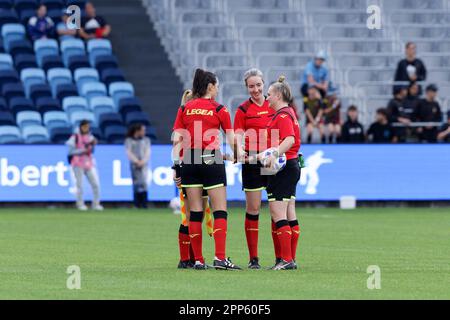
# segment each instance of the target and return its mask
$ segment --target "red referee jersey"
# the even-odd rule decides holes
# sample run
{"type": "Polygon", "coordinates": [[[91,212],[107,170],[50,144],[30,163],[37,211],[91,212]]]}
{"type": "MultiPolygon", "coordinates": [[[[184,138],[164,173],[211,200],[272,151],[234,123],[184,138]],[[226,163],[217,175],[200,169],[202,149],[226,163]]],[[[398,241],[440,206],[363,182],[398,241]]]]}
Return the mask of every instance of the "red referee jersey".
{"type": "Polygon", "coordinates": [[[276,112],[269,106],[268,100],[265,100],[263,105],[259,106],[250,99],[241,104],[241,105],[236,112],[234,120],[234,128],[235,132],[242,131],[246,133],[245,138],[245,151],[252,151],[261,152],[268,148],[265,137],[265,131],[268,123],[276,112]]]}
{"type": "Polygon", "coordinates": [[[299,124],[295,115],[294,110],[290,107],[285,107],[277,111],[267,126],[267,133],[268,143],[269,147],[278,147],[282,142],[286,138],[290,136],[295,137],[295,141],[292,147],[285,153],[287,160],[296,159],[300,148],[301,141],[299,124]],[[272,144],[272,136],[276,137],[278,129],[278,141],[274,141],[272,144]]]}
{"type": "Polygon", "coordinates": [[[226,107],[210,99],[199,98],[189,101],[186,105],[179,108],[173,129],[175,131],[185,129],[190,135],[186,138],[186,134],[183,134],[183,144],[185,148],[196,149],[211,150],[220,148],[220,141],[219,136],[221,127],[224,131],[232,129],[230,115],[226,107]]]}

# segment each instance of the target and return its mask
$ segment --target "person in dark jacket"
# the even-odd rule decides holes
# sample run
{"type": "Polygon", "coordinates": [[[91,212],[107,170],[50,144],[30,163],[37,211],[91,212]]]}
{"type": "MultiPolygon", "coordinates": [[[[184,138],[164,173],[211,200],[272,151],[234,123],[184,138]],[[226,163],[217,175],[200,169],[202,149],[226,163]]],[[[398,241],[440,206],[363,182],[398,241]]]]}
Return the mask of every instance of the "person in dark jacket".
{"type": "Polygon", "coordinates": [[[406,87],[402,86],[395,86],[394,89],[394,98],[389,101],[386,111],[387,113],[389,123],[400,123],[405,126],[397,128],[397,135],[400,141],[402,142],[406,141],[407,132],[406,127],[410,125],[411,121],[405,111],[404,105],[408,92],[406,87]]]}
{"type": "Polygon", "coordinates": [[[27,27],[30,38],[34,41],[39,39],[48,38],[52,37],[54,33],[54,23],[51,18],[47,16],[47,9],[45,5],[40,5],[36,12],[36,16],[31,17],[28,22],[28,26],[27,27]]]}
{"type": "MultiPolygon", "coordinates": [[[[414,113],[414,118],[416,122],[442,122],[442,114],[441,109],[439,104],[436,100],[438,89],[436,85],[430,84],[426,89],[425,95],[425,99],[421,99],[414,113]]],[[[433,143],[437,142],[437,135],[438,131],[436,126],[427,126],[423,127],[419,127],[417,131],[421,142],[426,142],[433,143]]]]}
{"type": "Polygon", "coordinates": [[[427,76],[427,71],[425,65],[422,60],[418,59],[416,56],[416,44],[412,42],[408,42],[405,47],[405,51],[406,57],[399,62],[396,71],[394,81],[399,82],[399,81],[406,82],[425,81],[427,76]]]}
{"type": "Polygon", "coordinates": [[[367,133],[368,141],[372,143],[396,143],[397,139],[395,131],[388,119],[388,113],[386,109],[381,108],[376,111],[376,120],[370,127],[367,133]]]}
{"type": "Polygon", "coordinates": [[[356,106],[352,105],[348,109],[347,113],[348,119],[344,124],[342,128],[341,139],[341,143],[364,143],[365,141],[364,128],[358,120],[358,110],[356,106]]]}
{"type": "Polygon", "coordinates": [[[448,111],[447,114],[447,121],[439,130],[438,136],[437,138],[439,142],[441,142],[450,143],[450,111],[448,111]]]}

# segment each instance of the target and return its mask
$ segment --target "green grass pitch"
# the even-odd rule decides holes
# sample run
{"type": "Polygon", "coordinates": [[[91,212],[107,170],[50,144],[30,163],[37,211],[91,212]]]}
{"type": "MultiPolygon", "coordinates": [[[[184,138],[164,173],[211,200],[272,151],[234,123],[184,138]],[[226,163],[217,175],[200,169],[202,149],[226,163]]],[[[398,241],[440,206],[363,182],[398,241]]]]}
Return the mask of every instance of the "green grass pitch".
{"type": "MultiPolygon", "coordinates": [[[[62,209],[0,209],[0,299],[390,299],[450,299],[450,209],[361,208],[351,212],[337,209],[306,209],[298,207],[302,232],[299,248],[299,270],[279,272],[260,270],[238,272],[177,270],[178,257],[177,232],[180,219],[167,209],[155,209],[142,212],[122,209],[113,209],[100,213],[80,213],[74,210],[62,209]],[[81,290],[66,289],[67,269],[71,264],[81,267],[81,290]],[[378,265],[381,269],[381,290],[367,290],[368,265],[378,265]]],[[[243,209],[230,209],[227,251],[235,263],[245,267],[248,259],[243,225],[244,219],[243,209]]],[[[268,211],[264,208],[260,221],[260,257],[263,267],[274,263],[268,211]]],[[[213,240],[204,235],[204,254],[209,263],[213,257],[213,240]]]]}

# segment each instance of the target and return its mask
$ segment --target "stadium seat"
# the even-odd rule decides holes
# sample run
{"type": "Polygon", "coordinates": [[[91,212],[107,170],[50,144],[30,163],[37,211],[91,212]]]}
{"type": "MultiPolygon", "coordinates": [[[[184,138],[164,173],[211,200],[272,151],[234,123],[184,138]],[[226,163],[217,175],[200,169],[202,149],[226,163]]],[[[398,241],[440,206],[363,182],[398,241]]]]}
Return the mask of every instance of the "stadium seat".
{"type": "Polygon", "coordinates": [[[19,128],[16,127],[11,125],[6,125],[8,126],[0,126],[0,144],[14,144],[23,143],[23,139],[21,138],[21,134],[19,128]]]}
{"type": "Polygon", "coordinates": [[[98,123],[99,124],[99,128],[104,132],[106,127],[117,125],[123,125],[123,121],[120,115],[116,113],[106,113],[100,115],[98,123]]]}
{"type": "Polygon", "coordinates": [[[63,144],[70,138],[73,133],[72,129],[69,127],[54,127],[49,130],[50,132],[50,138],[53,143],[58,144],[63,144]]]}
{"type": "Polygon", "coordinates": [[[15,66],[16,70],[20,73],[23,69],[31,68],[35,68],[39,67],[37,65],[35,56],[32,54],[17,54],[15,57],[15,66]]]}
{"type": "Polygon", "coordinates": [[[146,136],[150,138],[153,142],[157,140],[156,131],[154,127],[152,126],[147,126],[146,129],[146,136]]]}
{"type": "Polygon", "coordinates": [[[7,50],[7,52],[11,54],[14,57],[19,54],[34,54],[34,51],[32,46],[29,40],[25,39],[21,40],[17,40],[11,41],[7,50]]]}
{"type": "Polygon", "coordinates": [[[19,112],[26,111],[37,111],[37,110],[33,103],[30,99],[22,97],[16,97],[11,99],[10,104],[9,102],[11,112],[16,116],[19,112]]]}
{"type": "Polygon", "coordinates": [[[22,129],[27,126],[32,125],[40,125],[42,124],[42,120],[41,116],[38,112],[34,111],[22,111],[17,114],[16,118],[16,122],[18,126],[22,129]]]}
{"type": "Polygon", "coordinates": [[[12,83],[16,83],[20,82],[20,79],[16,71],[14,70],[0,70],[0,91],[2,91],[5,84],[12,83]]]}
{"type": "Polygon", "coordinates": [[[114,68],[118,68],[118,63],[116,57],[113,55],[100,55],[95,57],[94,65],[91,67],[95,67],[100,73],[105,69],[114,68]]]}
{"type": "Polygon", "coordinates": [[[17,97],[25,97],[24,86],[20,83],[8,83],[3,85],[2,94],[5,99],[9,102],[12,98],[17,97]]]}
{"type": "Polygon", "coordinates": [[[86,3],[87,3],[87,0],[66,0],[66,5],[68,6],[72,5],[76,5],[80,7],[80,8],[84,8],[86,3]]]}
{"type": "Polygon", "coordinates": [[[22,129],[22,136],[25,141],[25,143],[30,144],[45,144],[50,142],[49,139],[49,135],[47,130],[45,127],[37,125],[31,125],[22,129]]]}
{"type": "Polygon", "coordinates": [[[45,5],[47,8],[47,10],[59,10],[59,12],[61,12],[65,5],[65,1],[61,0],[41,0],[40,3],[45,5]]]}
{"type": "Polygon", "coordinates": [[[79,39],[68,39],[60,42],[60,50],[62,54],[64,64],[67,66],[69,62],[69,57],[74,56],[80,55],[84,55],[86,54],[85,50],[85,46],[83,41],[79,39]]]}
{"type": "MultiPolygon", "coordinates": [[[[61,10],[59,9],[52,9],[47,11],[49,12],[47,13],[48,17],[50,17],[56,25],[62,21],[61,16],[61,10]]],[[[66,39],[68,38],[63,38],[66,39]]]]}
{"type": "Polygon", "coordinates": [[[116,82],[125,82],[125,78],[121,70],[113,68],[114,69],[106,69],[102,70],[101,79],[101,81],[107,85],[108,87],[111,83],[116,82]]]}
{"type": "Polygon", "coordinates": [[[115,101],[115,105],[118,106],[121,98],[128,98],[134,96],[134,88],[132,84],[128,82],[114,82],[116,83],[112,83],[109,87],[109,94],[113,99],[115,101]]]}
{"type": "Polygon", "coordinates": [[[74,79],[76,83],[79,90],[80,91],[84,83],[93,82],[99,82],[99,75],[97,70],[93,68],[80,68],[74,71],[74,79]]]}
{"type": "Polygon", "coordinates": [[[134,111],[136,112],[131,112],[126,114],[126,117],[125,122],[127,126],[131,126],[130,125],[139,123],[144,125],[149,126],[150,124],[150,122],[147,114],[143,112],[142,112],[134,111]]]}
{"type": "Polygon", "coordinates": [[[36,10],[38,2],[34,0],[14,0],[14,6],[17,11],[28,10],[28,9],[32,10],[36,10]]]}
{"type": "Polygon", "coordinates": [[[1,33],[4,43],[4,45],[5,49],[9,51],[9,46],[12,41],[24,39],[26,34],[25,28],[22,24],[16,23],[12,23],[10,24],[5,24],[2,26],[1,33]]]}
{"type": "Polygon", "coordinates": [[[39,39],[34,42],[34,50],[36,54],[36,56],[37,62],[40,67],[42,67],[43,57],[48,56],[54,56],[59,54],[58,45],[57,41],[53,39],[39,39]]]}
{"type": "Polygon", "coordinates": [[[97,121],[100,114],[106,113],[110,113],[115,112],[114,103],[112,99],[112,98],[104,96],[104,97],[100,96],[98,97],[93,97],[93,98],[89,100],[89,106],[91,111],[93,111],[96,116],[97,121]]]}
{"type": "Polygon", "coordinates": [[[118,126],[114,125],[116,126],[110,126],[105,128],[104,135],[108,143],[117,144],[123,144],[126,136],[127,130],[124,126],[118,126]]]}
{"type": "Polygon", "coordinates": [[[111,55],[112,53],[112,48],[111,43],[109,40],[105,39],[93,39],[88,41],[87,46],[87,51],[89,55],[89,59],[92,66],[95,65],[95,59],[97,56],[106,55],[111,55]]]}
{"type": "Polygon", "coordinates": [[[0,70],[9,70],[13,69],[13,61],[11,55],[4,53],[0,53],[0,70]]]}
{"type": "Polygon", "coordinates": [[[14,10],[10,9],[5,9],[7,10],[0,10],[0,27],[1,27],[6,24],[11,23],[19,23],[19,19],[17,14],[14,10]]]}
{"type": "Polygon", "coordinates": [[[66,113],[62,111],[49,111],[44,114],[43,119],[44,125],[49,128],[64,127],[70,127],[70,125],[68,117],[66,113]]]}
{"type": "Polygon", "coordinates": [[[0,0],[0,9],[3,10],[10,10],[13,6],[13,0],[0,0]]]}
{"type": "Polygon", "coordinates": [[[7,104],[4,98],[2,97],[0,97],[0,111],[4,111],[9,109],[7,104]]]}
{"type": "Polygon", "coordinates": [[[107,91],[106,87],[103,83],[97,82],[92,82],[88,83],[85,83],[81,86],[81,90],[80,95],[85,97],[90,100],[91,98],[99,96],[107,96],[107,91]]]}
{"type": "Polygon", "coordinates": [[[19,12],[19,20],[23,25],[27,25],[30,18],[34,16],[35,14],[35,10],[27,9],[19,12]]]}
{"type": "Polygon", "coordinates": [[[92,127],[97,127],[97,125],[94,114],[92,112],[88,111],[76,111],[70,114],[70,121],[73,127],[78,127],[80,122],[83,120],[86,120],[90,122],[92,127]]]}
{"type": "Polygon", "coordinates": [[[88,105],[86,98],[77,96],[73,96],[71,97],[67,97],[62,100],[63,102],[62,101],[63,110],[70,114],[74,112],[81,111],[87,111],[89,110],[88,105]]]}
{"type": "Polygon", "coordinates": [[[46,56],[42,58],[42,67],[46,73],[48,70],[55,68],[63,68],[65,67],[60,56],[54,55],[56,56],[46,56]]]}
{"type": "Polygon", "coordinates": [[[36,107],[38,111],[42,115],[50,111],[62,111],[62,109],[60,104],[58,100],[53,98],[47,97],[41,97],[36,100],[36,107]]]}
{"type": "Polygon", "coordinates": [[[64,101],[62,100],[67,97],[76,96],[78,93],[77,87],[73,84],[59,84],[56,88],[56,95],[54,95],[54,98],[56,98],[60,101],[64,101]]]}
{"type": "Polygon", "coordinates": [[[90,66],[89,60],[88,60],[87,56],[83,55],[73,55],[69,57],[66,66],[68,68],[73,72],[77,69],[82,68],[89,68],[90,66]]]}
{"type": "Polygon", "coordinates": [[[63,84],[71,84],[72,82],[72,74],[69,69],[63,68],[54,68],[47,71],[47,79],[52,89],[52,92],[53,96],[56,96],[56,89],[58,85],[63,84]]]}
{"type": "Polygon", "coordinates": [[[13,126],[16,124],[14,116],[8,111],[0,111],[0,126],[13,126]]]}
{"type": "Polygon", "coordinates": [[[52,97],[51,93],[51,89],[49,85],[47,84],[35,84],[30,87],[30,93],[29,98],[31,98],[35,103],[37,99],[41,97],[52,97]]]}
{"type": "Polygon", "coordinates": [[[21,81],[23,82],[25,89],[26,96],[29,96],[31,86],[35,84],[44,84],[46,83],[46,79],[44,71],[42,69],[34,68],[26,68],[21,71],[20,74],[21,81]]]}
{"type": "Polygon", "coordinates": [[[131,112],[138,111],[142,111],[142,105],[139,99],[135,97],[132,97],[128,98],[122,98],[119,103],[119,111],[124,119],[126,114],[131,112]]]}

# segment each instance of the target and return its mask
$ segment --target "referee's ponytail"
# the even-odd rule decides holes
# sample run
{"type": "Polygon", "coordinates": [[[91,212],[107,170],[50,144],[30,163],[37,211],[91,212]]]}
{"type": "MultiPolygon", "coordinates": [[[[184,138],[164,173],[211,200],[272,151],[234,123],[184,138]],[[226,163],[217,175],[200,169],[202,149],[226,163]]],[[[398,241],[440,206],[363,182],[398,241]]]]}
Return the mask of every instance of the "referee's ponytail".
{"type": "Polygon", "coordinates": [[[272,86],[277,92],[281,94],[282,100],[288,104],[288,106],[292,108],[297,118],[298,119],[300,118],[299,117],[296,104],[295,103],[295,99],[292,93],[291,87],[290,86],[286,80],[286,76],[282,75],[278,78],[277,82],[273,83],[272,86]]]}
{"type": "Polygon", "coordinates": [[[206,95],[207,93],[209,83],[210,84],[216,85],[218,81],[217,77],[214,73],[207,71],[203,70],[199,68],[199,69],[196,70],[194,77],[192,89],[192,95],[196,98],[200,98],[206,95]]]}

